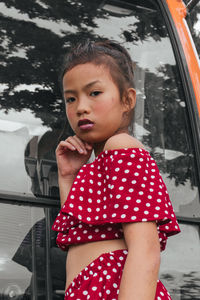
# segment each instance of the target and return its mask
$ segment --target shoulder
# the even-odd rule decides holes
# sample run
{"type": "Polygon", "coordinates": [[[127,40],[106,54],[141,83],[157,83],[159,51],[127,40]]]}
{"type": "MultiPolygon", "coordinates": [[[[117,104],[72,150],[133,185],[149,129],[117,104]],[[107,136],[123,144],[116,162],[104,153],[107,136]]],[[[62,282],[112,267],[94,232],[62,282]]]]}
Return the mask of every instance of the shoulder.
{"type": "Polygon", "coordinates": [[[126,133],[119,133],[121,134],[117,134],[109,138],[106,142],[104,148],[104,150],[109,150],[127,148],[143,148],[144,150],[144,145],[139,141],[135,138],[126,133]]]}

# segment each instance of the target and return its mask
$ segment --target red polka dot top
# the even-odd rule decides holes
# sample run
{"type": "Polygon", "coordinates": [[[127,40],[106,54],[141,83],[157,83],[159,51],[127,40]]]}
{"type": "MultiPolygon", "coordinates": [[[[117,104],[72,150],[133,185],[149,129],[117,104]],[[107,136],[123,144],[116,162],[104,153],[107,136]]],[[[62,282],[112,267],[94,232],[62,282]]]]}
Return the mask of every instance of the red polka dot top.
{"type": "Polygon", "coordinates": [[[166,187],[162,179],[157,166],[154,160],[146,150],[138,148],[123,148],[125,149],[109,150],[101,152],[92,163],[84,164],[79,171],[78,175],[74,181],[65,203],[59,213],[52,227],[53,230],[58,231],[57,240],[58,245],[62,250],[67,250],[69,245],[95,241],[117,239],[123,238],[123,232],[121,223],[156,221],[161,247],[161,251],[165,249],[166,243],[168,237],[177,233],[180,231],[166,187]]]}

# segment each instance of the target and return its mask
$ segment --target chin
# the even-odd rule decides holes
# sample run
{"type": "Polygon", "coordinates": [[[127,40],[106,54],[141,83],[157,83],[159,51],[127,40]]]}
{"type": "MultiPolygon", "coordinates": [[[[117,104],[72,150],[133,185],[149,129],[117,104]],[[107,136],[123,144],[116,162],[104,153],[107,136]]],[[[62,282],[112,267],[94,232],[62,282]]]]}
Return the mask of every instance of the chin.
{"type": "Polygon", "coordinates": [[[96,144],[104,142],[107,140],[107,137],[99,137],[92,135],[94,136],[87,134],[83,134],[79,135],[77,134],[78,137],[84,141],[89,143],[96,144]]]}

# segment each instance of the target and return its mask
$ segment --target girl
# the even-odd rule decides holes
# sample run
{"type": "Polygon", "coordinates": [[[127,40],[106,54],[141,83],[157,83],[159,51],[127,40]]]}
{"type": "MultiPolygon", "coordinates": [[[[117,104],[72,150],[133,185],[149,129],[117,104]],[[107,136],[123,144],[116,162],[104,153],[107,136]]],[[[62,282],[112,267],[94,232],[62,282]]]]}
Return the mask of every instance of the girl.
{"type": "Polygon", "coordinates": [[[129,129],[136,100],[136,95],[133,82],[133,72],[131,58],[125,49],[117,43],[107,40],[94,42],[87,41],[73,49],[66,59],[62,76],[63,91],[66,107],[66,114],[71,127],[75,134],[60,142],[56,151],[61,204],[62,208],[55,221],[52,229],[58,231],[57,243],[61,249],[68,250],[66,266],[67,277],[65,299],[73,299],[147,300],[166,300],[171,299],[169,294],[158,278],[160,262],[160,250],[164,250],[167,237],[180,232],[165,185],[161,177],[155,162],[141,143],[130,135],[129,129]],[[87,163],[93,150],[96,157],[92,163],[87,163]]]}

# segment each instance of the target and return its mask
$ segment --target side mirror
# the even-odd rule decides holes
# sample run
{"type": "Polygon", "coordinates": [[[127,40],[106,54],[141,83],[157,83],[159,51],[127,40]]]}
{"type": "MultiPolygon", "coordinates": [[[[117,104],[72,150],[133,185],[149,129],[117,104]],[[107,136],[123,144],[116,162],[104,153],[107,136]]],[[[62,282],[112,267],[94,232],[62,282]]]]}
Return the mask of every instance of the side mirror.
{"type": "Polygon", "coordinates": [[[187,13],[189,14],[199,2],[200,0],[192,0],[186,5],[187,13]]]}

